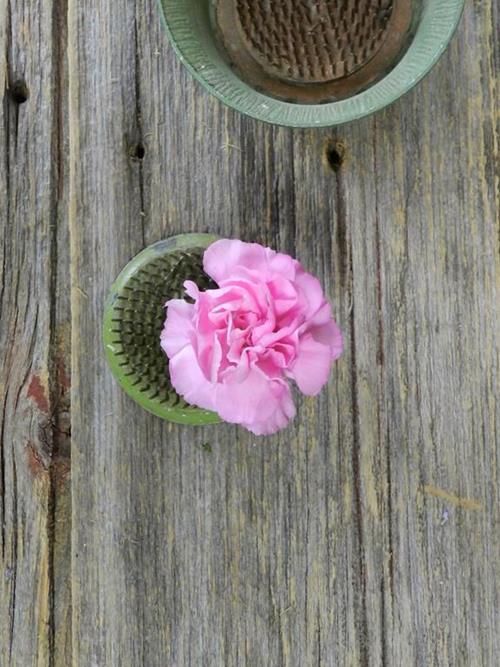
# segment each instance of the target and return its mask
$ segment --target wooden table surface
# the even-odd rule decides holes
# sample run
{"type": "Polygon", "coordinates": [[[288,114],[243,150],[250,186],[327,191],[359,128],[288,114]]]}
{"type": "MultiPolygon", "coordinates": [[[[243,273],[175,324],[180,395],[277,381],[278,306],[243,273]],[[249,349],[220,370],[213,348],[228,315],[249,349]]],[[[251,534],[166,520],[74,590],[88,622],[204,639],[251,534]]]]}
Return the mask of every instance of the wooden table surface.
{"type": "Polygon", "coordinates": [[[499,2],[469,0],[458,32],[442,61],[416,90],[378,115],[335,129],[304,131],[265,126],[225,108],[189,78],[166,40],[155,1],[0,0],[0,267],[0,436],[0,666],[156,667],[497,666],[500,653],[499,597],[500,559],[498,474],[500,341],[499,174],[499,2]],[[346,350],[319,399],[301,399],[295,424],[275,437],[261,440],[231,425],[197,428],[167,424],[141,410],[120,391],[106,366],[101,343],[101,319],[106,291],[123,265],[148,243],[184,231],[204,231],[260,242],[294,255],[323,281],[346,340],[346,350]]]}

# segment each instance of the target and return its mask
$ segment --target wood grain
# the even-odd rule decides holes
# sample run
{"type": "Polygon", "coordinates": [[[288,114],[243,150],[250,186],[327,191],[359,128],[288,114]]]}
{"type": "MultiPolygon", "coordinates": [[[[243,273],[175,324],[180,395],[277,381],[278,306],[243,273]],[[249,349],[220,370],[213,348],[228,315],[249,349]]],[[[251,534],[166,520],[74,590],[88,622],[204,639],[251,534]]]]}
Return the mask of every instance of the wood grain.
{"type": "Polygon", "coordinates": [[[1,325],[0,330],[0,435],[0,665],[67,665],[70,653],[70,613],[69,550],[63,548],[70,536],[68,410],[69,394],[66,339],[70,324],[69,299],[64,293],[69,264],[60,249],[69,230],[65,224],[64,93],[64,6],[34,1],[0,2],[0,84],[1,88],[0,127],[1,164],[0,171],[0,262],[2,273],[0,288],[1,325]]]}
{"type": "Polygon", "coordinates": [[[498,508],[495,389],[498,385],[498,193],[496,187],[497,128],[492,7],[469,6],[457,40],[430,78],[406,99],[376,117],[333,132],[292,131],[265,126],[234,114],[206,95],[185,75],[161,32],[156,5],[116,2],[108,12],[70,1],[72,168],[73,384],[73,500],[74,650],[80,664],[241,665],[494,664],[498,643],[495,609],[498,591],[498,535],[492,530],[498,508]],[[123,264],[146,244],[189,229],[265,242],[297,256],[324,281],[346,335],[347,351],[319,401],[300,400],[299,417],[289,431],[263,442],[229,426],[194,430],[165,424],[137,409],[119,392],[100,355],[100,322],[106,289],[123,264]],[[342,139],[348,156],[336,174],[324,166],[325,143],[342,139]],[[138,142],[146,149],[142,161],[131,158],[138,142]],[[452,498],[472,498],[473,506],[452,498]]]}
{"type": "Polygon", "coordinates": [[[227,110],[191,80],[168,46],[155,1],[41,3],[37,0],[0,0],[0,45],[3,92],[17,79],[26,81],[31,96],[22,105],[5,91],[1,113],[0,223],[2,234],[0,417],[2,421],[1,478],[0,665],[70,665],[104,667],[411,665],[496,666],[500,652],[499,598],[500,552],[498,483],[500,327],[498,41],[499,8],[496,3],[469,3],[457,36],[441,62],[414,92],[374,117],[333,130],[305,131],[266,126],[227,110]],[[102,308],[109,286],[125,263],[144,246],[168,235],[199,230],[261,242],[297,256],[324,284],[345,335],[346,350],[319,400],[297,398],[298,416],[292,427],[272,438],[260,439],[229,425],[197,428],[168,424],[142,411],[118,389],[106,366],[101,341],[102,308]],[[69,409],[69,350],[71,354],[71,413],[69,409]]]}

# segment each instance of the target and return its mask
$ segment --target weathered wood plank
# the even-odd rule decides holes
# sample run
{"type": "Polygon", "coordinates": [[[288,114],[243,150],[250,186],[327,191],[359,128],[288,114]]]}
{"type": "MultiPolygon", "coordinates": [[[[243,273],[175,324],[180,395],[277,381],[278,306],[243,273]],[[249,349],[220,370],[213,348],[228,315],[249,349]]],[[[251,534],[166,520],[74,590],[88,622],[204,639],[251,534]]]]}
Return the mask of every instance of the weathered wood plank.
{"type": "Polygon", "coordinates": [[[117,1],[106,7],[69,0],[72,306],[73,320],[73,646],[76,665],[318,665],[414,664],[493,665],[499,648],[496,609],[499,573],[497,459],[499,304],[497,129],[495,7],[486,3],[469,5],[458,36],[440,65],[415,92],[380,115],[332,132],[292,131],[264,126],[236,115],[202,93],[181,68],[162,34],[156,4],[117,1]],[[147,243],[189,229],[266,242],[296,255],[324,280],[346,337],[346,353],[319,401],[301,400],[295,426],[276,437],[262,442],[228,425],[195,430],[163,423],[139,410],[116,388],[100,352],[100,321],[107,288],[124,263],[147,243]],[[336,137],[346,144],[346,160],[335,174],[324,161],[325,144],[336,137]]]}
{"type": "Polygon", "coordinates": [[[60,535],[69,535],[68,447],[62,443],[62,404],[69,398],[64,381],[65,354],[61,343],[64,326],[69,326],[69,301],[61,296],[64,286],[57,290],[57,270],[63,275],[69,264],[57,257],[64,224],[62,201],[64,191],[62,86],[64,50],[60,50],[60,25],[64,23],[64,3],[54,8],[50,2],[0,1],[0,87],[2,99],[0,110],[0,264],[2,271],[0,282],[0,356],[2,363],[0,370],[0,665],[68,665],[69,551],[61,550],[60,535]],[[65,582],[58,577],[66,571],[65,582]]]}

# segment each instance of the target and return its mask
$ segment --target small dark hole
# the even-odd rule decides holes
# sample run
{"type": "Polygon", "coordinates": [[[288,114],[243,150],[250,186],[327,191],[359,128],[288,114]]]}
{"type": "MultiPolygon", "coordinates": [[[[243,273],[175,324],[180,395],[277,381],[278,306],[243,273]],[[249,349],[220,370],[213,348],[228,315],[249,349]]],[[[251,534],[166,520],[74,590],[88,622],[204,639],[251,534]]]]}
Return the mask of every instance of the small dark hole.
{"type": "Polygon", "coordinates": [[[144,159],[145,155],[145,148],[141,141],[139,142],[130,149],[130,157],[135,160],[140,160],[144,159]]]}
{"type": "Polygon", "coordinates": [[[16,104],[20,105],[24,103],[28,100],[29,96],[29,90],[25,82],[21,80],[19,80],[12,83],[10,87],[9,91],[11,98],[16,104]]]}
{"type": "Polygon", "coordinates": [[[335,172],[339,171],[344,161],[345,157],[345,148],[341,142],[335,141],[331,141],[326,144],[325,153],[326,161],[329,167],[335,172]]]}

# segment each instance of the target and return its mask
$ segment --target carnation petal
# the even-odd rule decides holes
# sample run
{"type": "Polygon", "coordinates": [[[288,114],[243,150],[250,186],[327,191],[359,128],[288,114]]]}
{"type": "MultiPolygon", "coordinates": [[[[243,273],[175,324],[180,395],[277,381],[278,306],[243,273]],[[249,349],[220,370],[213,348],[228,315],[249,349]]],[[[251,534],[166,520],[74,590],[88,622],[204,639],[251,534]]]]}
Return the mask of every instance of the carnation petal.
{"type": "Polygon", "coordinates": [[[246,375],[245,379],[241,382],[226,382],[217,384],[215,390],[215,408],[219,415],[226,421],[243,425],[249,430],[256,434],[271,434],[284,427],[295,414],[295,410],[288,385],[282,380],[271,379],[254,366],[246,375]]]}
{"type": "Polygon", "coordinates": [[[336,360],[342,355],[344,346],[343,341],[343,337],[341,331],[336,322],[332,319],[330,326],[330,347],[332,355],[332,360],[336,360]]]}
{"type": "Polygon", "coordinates": [[[194,349],[190,346],[186,346],[179,352],[170,358],[169,365],[170,380],[177,393],[184,397],[187,402],[207,410],[214,410],[214,386],[205,376],[198,362],[194,349]]]}
{"type": "Polygon", "coordinates": [[[296,284],[299,288],[301,293],[301,302],[303,311],[306,318],[313,317],[322,306],[326,303],[324,293],[321,285],[318,279],[312,275],[304,271],[301,266],[301,270],[297,272],[296,280],[296,284]]]}
{"type": "Polygon", "coordinates": [[[245,243],[238,240],[222,239],[213,243],[205,250],[203,261],[205,272],[212,277],[215,281],[219,283],[228,277],[234,276],[234,269],[239,266],[243,266],[249,269],[254,269],[259,270],[267,265],[267,258],[266,249],[258,244],[245,243]]]}
{"type": "Polygon", "coordinates": [[[194,282],[190,280],[186,280],[183,284],[185,290],[187,295],[195,300],[197,300],[200,294],[200,291],[198,287],[194,282]]]}
{"type": "Polygon", "coordinates": [[[284,384],[282,393],[279,400],[279,404],[274,411],[268,418],[256,421],[251,424],[241,424],[255,435],[271,435],[286,427],[296,414],[295,406],[291,395],[290,388],[284,384]]]}
{"type": "Polygon", "coordinates": [[[167,302],[167,314],[164,327],[161,333],[161,345],[167,356],[171,357],[183,348],[190,343],[190,334],[192,330],[192,320],[194,313],[194,306],[180,299],[174,299],[167,302]]]}
{"type": "Polygon", "coordinates": [[[288,255],[277,253],[273,250],[256,243],[246,243],[239,240],[222,239],[210,245],[204,253],[204,271],[218,283],[237,274],[237,270],[240,266],[247,271],[259,272],[262,280],[267,281],[275,275],[281,275],[286,278],[294,280],[298,262],[288,255]]]}
{"type": "Polygon", "coordinates": [[[340,329],[332,316],[330,304],[325,301],[314,316],[307,321],[301,326],[299,331],[300,335],[311,334],[315,340],[330,347],[332,355],[332,359],[335,360],[340,357],[343,351],[343,338],[340,329]]]}
{"type": "Polygon", "coordinates": [[[310,335],[305,335],[301,340],[296,360],[290,370],[290,375],[296,382],[300,390],[306,395],[312,396],[318,394],[328,379],[332,358],[330,347],[317,341],[310,335]]]}
{"type": "Polygon", "coordinates": [[[308,331],[316,341],[330,347],[332,360],[338,359],[341,355],[343,351],[343,339],[342,334],[336,322],[331,317],[328,322],[318,326],[312,326],[308,331]]]}

